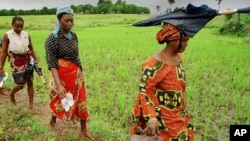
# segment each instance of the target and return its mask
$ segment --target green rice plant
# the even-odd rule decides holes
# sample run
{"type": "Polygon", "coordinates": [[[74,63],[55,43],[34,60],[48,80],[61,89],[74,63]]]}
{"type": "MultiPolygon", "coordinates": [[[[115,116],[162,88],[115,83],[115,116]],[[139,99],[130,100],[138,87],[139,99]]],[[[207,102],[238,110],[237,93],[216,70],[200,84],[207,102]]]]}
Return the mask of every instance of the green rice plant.
{"type": "MultiPolygon", "coordinates": [[[[123,26],[151,15],[113,15],[75,15],[75,24],[72,30],[77,33],[79,42],[79,52],[82,63],[87,96],[87,103],[90,114],[89,121],[89,125],[90,131],[94,133],[100,141],[120,141],[129,140],[129,131],[131,127],[130,121],[132,108],[137,95],[142,63],[156,52],[164,48],[166,45],[159,45],[155,39],[156,32],[161,28],[159,26],[143,28],[139,27],[123,26]]],[[[182,56],[186,73],[186,79],[187,109],[192,117],[192,121],[196,127],[196,135],[195,140],[200,141],[229,140],[229,128],[230,124],[249,124],[250,120],[249,100],[250,96],[250,83],[249,79],[250,73],[249,62],[250,48],[245,39],[237,37],[220,35],[217,34],[218,28],[223,21],[223,17],[216,17],[192,39],[190,39],[189,44],[182,56]]],[[[47,106],[49,102],[48,91],[48,85],[50,77],[50,73],[46,65],[44,44],[48,35],[52,32],[52,28],[57,21],[54,16],[24,16],[26,29],[32,37],[33,44],[38,54],[40,62],[39,64],[43,70],[47,85],[42,84],[41,79],[35,74],[34,82],[36,97],[35,103],[39,106],[47,106]],[[34,18],[38,25],[34,24],[34,18]]],[[[37,127],[41,122],[39,117],[29,120],[26,118],[34,118],[33,114],[22,111],[14,115],[4,110],[0,112],[3,117],[0,117],[0,133],[6,133],[10,127],[14,127],[18,134],[15,137],[13,134],[6,136],[9,140],[16,138],[23,140],[27,139],[27,133],[19,131],[25,128],[29,127],[32,139],[63,140],[63,139],[74,140],[85,140],[77,136],[74,136],[73,129],[60,136],[51,133],[47,128],[39,129],[37,127]],[[17,120],[28,120],[25,122],[18,122],[14,125],[6,124],[17,120]],[[22,114],[23,118],[19,119],[22,114]]],[[[0,31],[1,34],[8,30],[11,17],[1,17],[1,23],[7,23],[0,31]]],[[[7,89],[11,89],[13,82],[10,77],[5,84],[7,89]]],[[[5,71],[9,72],[8,62],[5,67],[5,71]]],[[[18,108],[10,111],[19,111],[18,108]]],[[[45,126],[43,123],[39,126],[45,126]]]]}
{"type": "Polygon", "coordinates": [[[47,139],[48,135],[50,135],[50,134],[45,127],[41,128],[40,120],[33,115],[30,111],[22,107],[18,107],[10,105],[4,108],[7,110],[3,111],[4,115],[0,117],[0,121],[2,122],[1,126],[3,129],[1,134],[2,136],[1,137],[2,139],[13,140],[33,140],[39,138],[42,140],[43,139],[47,139]],[[19,113],[15,113],[12,111],[15,111],[19,113]]]}

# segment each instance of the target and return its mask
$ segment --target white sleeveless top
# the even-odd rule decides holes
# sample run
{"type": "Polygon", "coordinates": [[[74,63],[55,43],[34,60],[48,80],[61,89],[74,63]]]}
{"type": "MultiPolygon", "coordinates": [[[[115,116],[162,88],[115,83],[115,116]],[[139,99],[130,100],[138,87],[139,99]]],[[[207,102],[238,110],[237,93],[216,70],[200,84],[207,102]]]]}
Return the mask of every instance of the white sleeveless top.
{"type": "Polygon", "coordinates": [[[22,54],[26,53],[30,50],[28,46],[29,46],[29,36],[27,32],[23,31],[22,30],[19,36],[13,29],[5,33],[7,34],[9,40],[8,51],[16,54],[22,54]]]}

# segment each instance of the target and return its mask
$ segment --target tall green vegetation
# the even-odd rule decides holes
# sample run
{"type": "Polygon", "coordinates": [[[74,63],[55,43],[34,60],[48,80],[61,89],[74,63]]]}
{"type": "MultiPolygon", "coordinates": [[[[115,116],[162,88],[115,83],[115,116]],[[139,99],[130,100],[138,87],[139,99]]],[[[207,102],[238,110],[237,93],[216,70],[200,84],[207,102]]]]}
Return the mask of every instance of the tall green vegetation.
{"type": "MultiPolygon", "coordinates": [[[[138,6],[134,4],[126,4],[126,1],[118,0],[117,1],[114,5],[111,0],[99,0],[96,7],[90,4],[71,5],[71,7],[74,11],[75,13],[90,14],[113,14],[111,13],[120,14],[149,14],[150,12],[149,8],[145,7],[138,6]]],[[[25,15],[52,15],[56,12],[56,8],[49,8],[45,6],[41,9],[36,9],[26,10],[18,9],[20,10],[12,9],[9,10],[5,9],[1,9],[0,12],[0,16],[6,16],[25,15]]]]}
{"type": "Polygon", "coordinates": [[[235,35],[243,37],[246,36],[250,35],[250,24],[249,26],[250,20],[250,15],[248,14],[231,14],[229,15],[225,15],[225,21],[223,25],[224,26],[221,26],[219,30],[220,34],[235,35]]]}
{"type": "MultiPolygon", "coordinates": [[[[164,45],[159,45],[155,39],[156,32],[161,28],[159,26],[151,27],[132,27],[123,26],[151,16],[152,15],[119,15],[115,14],[97,15],[75,15],[75,23],[73,29],[78,35],[80,56],[83,66],[83,70],[88,100],[87,104],[90,112],[89,127],[92,133],[94,133],[99,141],[125,141],[129,140],[129,135],[131,112],[137,93],[141,71],[141,64],[156,52],[164,48],[164,45]]],[[[217,34],[219,26],[224,22],[222,17],[216,17],[197,34],[194,38],[190,39],[189,44],[186,50],[182,55],[187,75],[187,109],[192,116],[192,120],[196,126],[196,141],[229,141],[229,128],[231,124],[250,124],[250,94],[250,83],[249,79],[250,73],[249,62],[250,48],[246,41],[246,36],[239,37],[235,36],[221,35],[217,34]]],[[[68,128],[64,129],[66,122],[61,123],[62,129],[55,133],[48,129],[48,124],[50,117],[50,111],[48,107],[49,100],[48,91],[44,86],[36,74],[34,83],[36,92],[35,102],[39,109],[45,109],[41,112],[32,113],[25,111],[25,101],[14,106],[10,104],[0,104],[0,130],[1,140],[33,140],[40,141],[44,140],[53,141],[75,140],[86,141],[86,139],[76,135],[75,128],[68,128]]],[[[47,37],[51,32],[53,26],[56,22],[55,16],[50,16],[23,16],[25,23],[25,30],[29,32],[32,37],[34,47],[36,48],[47,83],[49,81],[50,75],[45,62],[45,55],[44,44],[47,37]],[[33,24],[35,20],[38,24],[33,24]]],[[[1,22],[11,25],[11,17],[1,17],[1,22]]],[[[11,78],[4,84],[7,89],[12,88],[13,82],[11,78]]],[[[5,27],[0,29],[0,35],[11,28],[5,27]]],[[[9,72],[9,67],[7,61],[5,70],[9,72]]],[[[22,93],[15,96],[19,98],[21,94],[26,94],[22,93]]]]}

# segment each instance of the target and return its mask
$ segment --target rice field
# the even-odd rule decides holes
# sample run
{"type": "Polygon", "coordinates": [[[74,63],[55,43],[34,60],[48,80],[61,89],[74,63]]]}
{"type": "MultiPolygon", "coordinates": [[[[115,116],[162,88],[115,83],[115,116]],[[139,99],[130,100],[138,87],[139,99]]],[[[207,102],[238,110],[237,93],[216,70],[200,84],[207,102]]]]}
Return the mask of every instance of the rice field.
{"type": "MultiPolygon", "coordinates": [[[[125,141],[129,140],[129,135],[131,111],[137,92],[141,70],[141,66],[142,62],[164,47],[156,42],[155,37],[156,33],[160,28],[159,26],[149,27],[140,27],[124,26],[140,20],[152,16],[150,15],[75,15],[75,24],[72,30],[78,34],[80,58],[84,69],[83,70],[88,99],[87,103],[90,111],[90,121],[89,128],[93,133],[102,138],[102,141],[125,141]]],[[[219,25],[223,22],[222,17],[216,17],[193,38],[189,41],[189,45],[183,55],[184,63],[187,75],[187,109],[192,116],[192,120],[196,127],[196,141],[229,141],[229,126],[232,124],[250,124],[250,61],[250,44],[246,44],[249,37],[225,36],[217,34],[219,25]]],[[[23,16],[25,23],[25,31],[29,32],[32,38],[33,44],[37,52],[40,59],[40,65],[43,69],[44,75],[47,81],[49,80],[49,72],[45,63],[45,49],[44,45],[47,37],[51,32],[56,20],[54,16],[23,16]]],[[[49,99],[47,90],[43,85],[38,77],[35,77],[36,95],[49,103],[49,99]]],[[[47,134],[45,135],[31,135],[34,141],[40,136],[45,136],[47,140],[55,140],[59,137],[50,135],[48,131],[40,132],[35,132],[36,128],[39,128],[39,119],[34,119],[38,123],[37,127],[31,128],[36,134],[47,134]]],[[[11,17],[0,17],[1,21],[0,27],[0,35],[10,29],[11,17]]],[[[0,133],[7,129],[2,125],[6,124],[0,119],[0,133]]],[[[6,88],[10,89],[14,83],[9,79],[6,83],[6,88]]],[[[76,138],[72,137],[68,140],[73,140],[76,138]]],[[[9,67],[5,67],[7,72],[9,67]]],[[[21,128],[17,124],[17,128],[21,128]]]]}

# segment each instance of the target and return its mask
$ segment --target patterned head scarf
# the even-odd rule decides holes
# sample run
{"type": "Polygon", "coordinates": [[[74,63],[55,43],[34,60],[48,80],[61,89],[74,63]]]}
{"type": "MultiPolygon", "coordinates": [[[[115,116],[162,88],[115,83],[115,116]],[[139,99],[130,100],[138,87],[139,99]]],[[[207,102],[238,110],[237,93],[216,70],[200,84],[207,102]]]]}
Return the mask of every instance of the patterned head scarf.
{"type": "Polygon", "coordinates": [[[171,24],[166,24],[168,25],[163,26],[163,28],[157,33],[156,38],[158,42],[162,42],[175,40],[179,40],[181,38],[180,33],[180,29],[177,27],[171,24]]]}
{"type": "MultiPolygon", "coordinates": [[[[70,7],[58,7],[56,12],[56,16],[58,19],[58,16],[62,13],[66,13],[74,15],[73,14],[73,9],[70,7]]],[[[57,38],[58,36],[58,32],[59,32],[61,27],[59,23],[59,22],[54,26],[53,33],[54,37],[57,38]]],[[[70,41],[72,38],[72,34],[69,32],[67,36],[70,41]]]]}
{"type": "Polygon", "coordinates": [[[58,17],[61,13],[66,13],[74,15],[73,14],[73,9],[70,7],[58,7],[56,13],[57,19],[58,17]]]}

